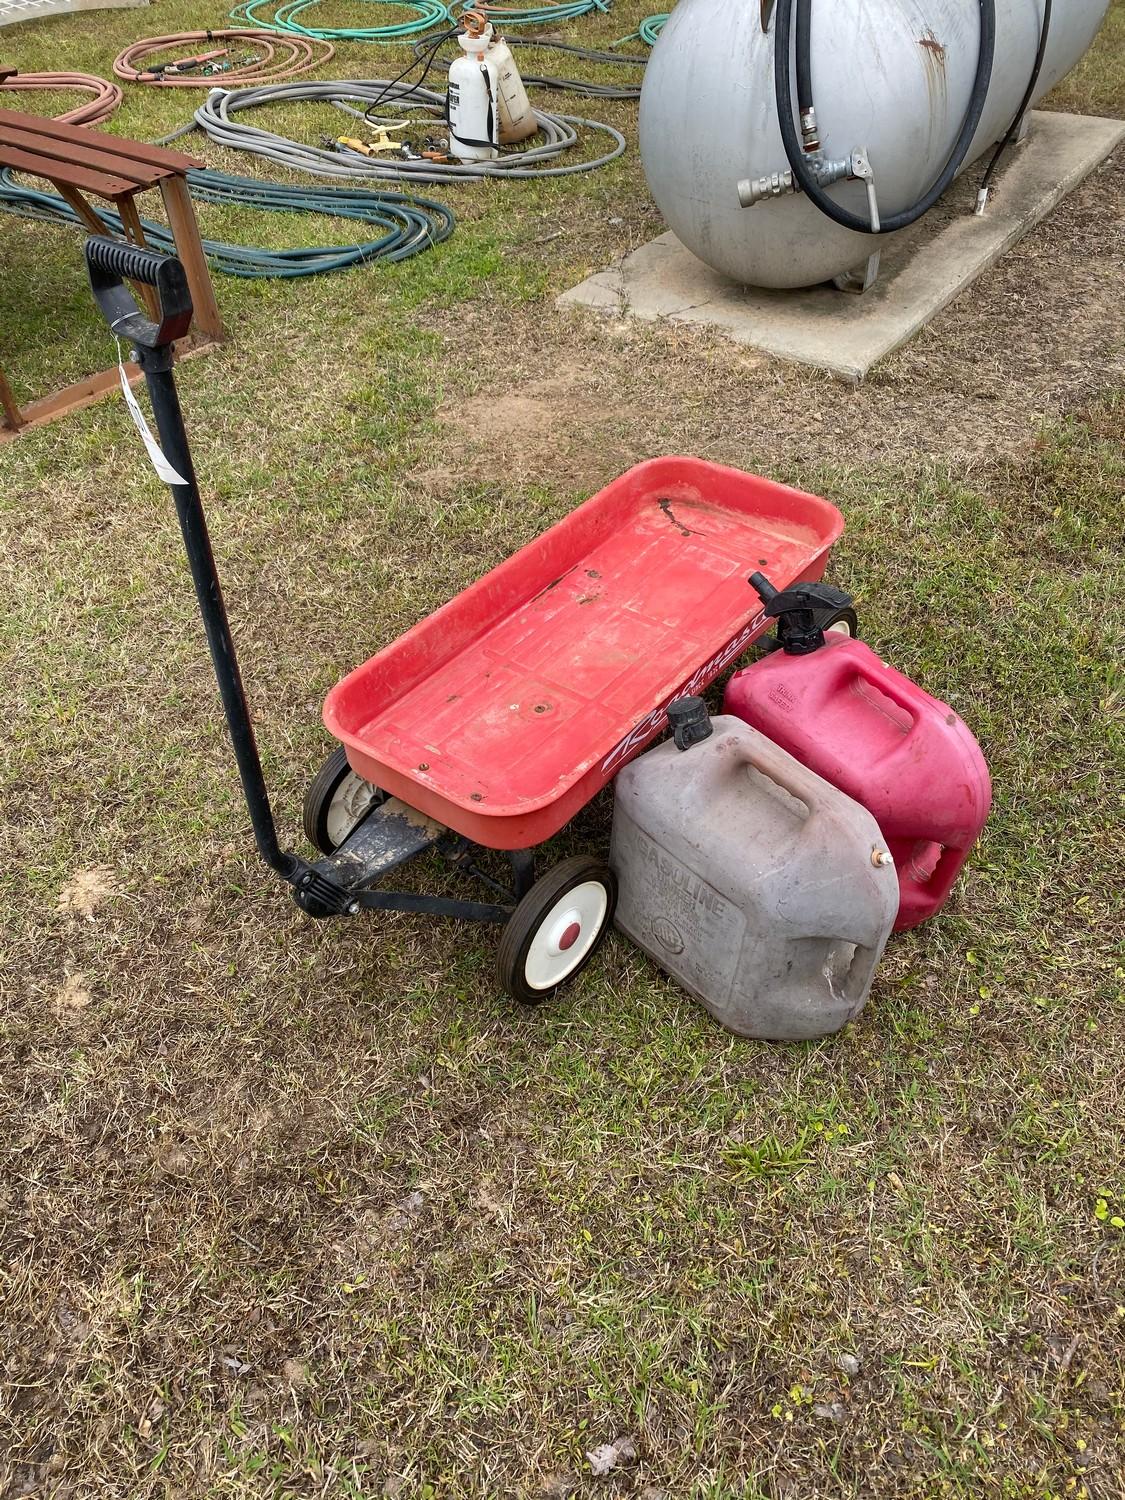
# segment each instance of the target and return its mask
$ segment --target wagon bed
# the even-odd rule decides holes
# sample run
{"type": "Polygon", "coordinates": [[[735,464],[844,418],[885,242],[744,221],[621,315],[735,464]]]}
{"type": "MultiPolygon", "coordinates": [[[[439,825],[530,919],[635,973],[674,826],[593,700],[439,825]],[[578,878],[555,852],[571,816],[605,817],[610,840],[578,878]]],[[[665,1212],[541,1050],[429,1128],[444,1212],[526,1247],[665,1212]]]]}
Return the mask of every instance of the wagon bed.
{"type": "Polygon", "coordinates": [[[667,703],[679,693],[701,691],[767,624],[747,580],[748,571],[761,568],[781,585],[822,576],[829,549],[844,527],[838,510],[822,499],[745,473],[691,458],[661,458],[638,465],[343,679],[327,696],[323,717],[358,774],[479,844],[499,849],[528,848],[552,835],[663,728],[667,703]]]}

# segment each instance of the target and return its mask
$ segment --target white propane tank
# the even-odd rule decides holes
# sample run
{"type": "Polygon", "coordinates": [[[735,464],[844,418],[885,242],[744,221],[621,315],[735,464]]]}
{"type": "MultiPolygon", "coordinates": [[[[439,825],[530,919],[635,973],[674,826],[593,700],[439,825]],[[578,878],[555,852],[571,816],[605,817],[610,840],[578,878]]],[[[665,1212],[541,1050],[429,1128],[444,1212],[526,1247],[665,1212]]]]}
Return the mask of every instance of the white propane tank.
{"type": "Polygon", "coordinates": [[[490,23],[487,30],[492,39],[487,54],[496,67],[498,76],[499,138],[501,144],[513,144],[523,141],[536,133],[539,127],[511,50],[502,35],[494,33],[490,23]]]}
{"type": "Polygon", "coordinates": [[[465,162],[495,159],[498,155],[500,120],[498,104],[498,69],[487,53],[491,38],[468,24],[456,37],[464,55],[455,58],[449,67],[447,105],[450,154],[465,162]]]}
{"type": "MultiPolygon", "coordinates": [[[[741,283],[771,288],[795,288],[818,284],[862,265],[872,250],[894,238],[861,234],[827,219],[804,194],[784,194],[741,208],[737,185],[789,170],[777,117],[774,83],[774,5],[750,0],[679,0],[656,43],[645,73],[639,115],[640,150],[649,187],[670,229],[698,258],[741,283]]],[[[882,219],[908,208],[937,180],[951,153],[969,105],[980,46],[980,0],[813,0],[810,33],[812,89],[824,157],[837,160],[866,149],[882,219]]],[[[1043,0],[996,0],[996,44],[992,75],[980,121],[962,165],[967,166],[1003,137],[1015,116],[1033,70],[1042,24],[1043,0]]],[[[1043,96],[1075,65],[1093,42],[1109,0],[1055,0],[1044,61],[1032,102],[1043,96]]],[[[862,181],[841,181],[827,189],[837,203],[868,219],[867,194],[862,181]]]]}

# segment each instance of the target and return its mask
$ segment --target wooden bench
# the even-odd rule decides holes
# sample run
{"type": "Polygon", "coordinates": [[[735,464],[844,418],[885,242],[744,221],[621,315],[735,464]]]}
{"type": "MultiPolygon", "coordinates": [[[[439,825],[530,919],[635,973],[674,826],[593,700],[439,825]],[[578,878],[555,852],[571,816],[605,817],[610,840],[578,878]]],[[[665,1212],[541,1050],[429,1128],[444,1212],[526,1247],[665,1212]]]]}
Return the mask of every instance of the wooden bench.
{"type": "MultiPolygon", "coordinates": [[[[141,219],[134,200],[137,192],[159,188],[178,256],[184,266],[195,310],[195,326],[185,345],[195,352],[225,338],[185,174],[202,163],[178,152],[20,112],[0,109],[0,167],[48,180],[92,234],[108,232],[88,200],[88,196],[110,201],[119,213],[128,239],[142,247],[145,243],[141,219]]],[[[75,383],[21,409],[0,366],[0,443],[23,430],[95,401],[112,389],[118,380],[116,367],[75,383]]],[[[147,287],[137,289],[151,310],[152,290],[147,287]]],[[[126,366],[131,379],[140,375],[134,366],[126,366]]]]}

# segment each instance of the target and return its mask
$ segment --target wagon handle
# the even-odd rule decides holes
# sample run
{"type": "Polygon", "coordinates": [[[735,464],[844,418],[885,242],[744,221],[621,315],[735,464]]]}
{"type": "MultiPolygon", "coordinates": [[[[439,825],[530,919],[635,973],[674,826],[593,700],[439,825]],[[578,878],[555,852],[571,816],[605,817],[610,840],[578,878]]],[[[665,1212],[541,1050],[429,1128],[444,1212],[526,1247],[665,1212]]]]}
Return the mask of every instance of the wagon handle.
{"type": "Polygon", "coordinates": [[[86,264],[95,300],[113,331],[142,349],[153,349],[166,346],[189,333],[193,308],[184,267],[177,258],[103,237],[92,237],[86,243],[86,264]],[[154,287],[158,293],[161,321],[156,325],[143,313],[124,284],[126,280],[154,287]]]}
{"type": "Polygon", "coordinates": [[[302,864],[296,855],[281,851],[235,651],[173,375],[173,341],[190,327],[192,308],[183,267],[178,259],[102,237],[86,240],[86,261],[93,295],[112,330],[133,342],[133,357],[143,372],[157,426],[161,446],[176,478],[170,485],[256,843],[263,861],[284,877],[291,880],[302,864]],[[162,319],[158,325],[142,314],[122,281],[126,278],[157,288],[162,319]]]}

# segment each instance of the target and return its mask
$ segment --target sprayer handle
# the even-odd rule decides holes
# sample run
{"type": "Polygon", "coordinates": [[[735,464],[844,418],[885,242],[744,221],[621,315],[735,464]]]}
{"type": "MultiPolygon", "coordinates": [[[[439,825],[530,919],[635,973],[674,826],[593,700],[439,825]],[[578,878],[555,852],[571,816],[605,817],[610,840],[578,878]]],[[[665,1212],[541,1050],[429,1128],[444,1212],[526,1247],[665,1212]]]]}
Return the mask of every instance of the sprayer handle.
{"type": "Polygon", "coordinates": [[[101,236],[87,239],[85,250],[88,275],[95,300],[113,331],[143,349],[150,350],[167,346],[188,333],[192,320],[193,308],[184,268],[177,258],[101,236]],[[141,310],[124,284],[125,279],[157,288],[161,322],[155,324],[141,310]]]}

